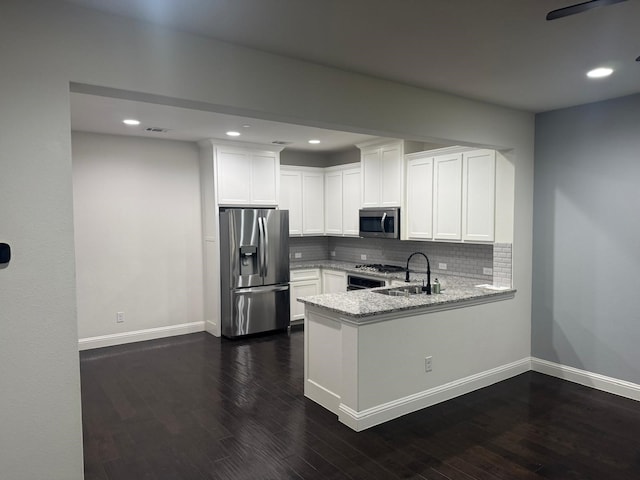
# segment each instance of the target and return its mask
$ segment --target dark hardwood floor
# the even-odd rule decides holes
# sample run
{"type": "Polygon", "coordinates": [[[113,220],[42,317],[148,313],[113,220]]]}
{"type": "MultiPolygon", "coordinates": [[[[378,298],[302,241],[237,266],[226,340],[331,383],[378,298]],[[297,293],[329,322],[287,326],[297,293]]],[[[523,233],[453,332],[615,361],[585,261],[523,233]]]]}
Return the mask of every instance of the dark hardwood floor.
{"type": "Polygon", "coordinates": [[[303,331],[294,331],[291,335],[280,334],[239,341],[221,340],[204,333],[81,352],[81,366],[85,475],[86,480],[169,479],[479,479],[640,479],[640,403],[532,372],[358,433],[340,424],[335,416],[303,397],[303,331]]]}

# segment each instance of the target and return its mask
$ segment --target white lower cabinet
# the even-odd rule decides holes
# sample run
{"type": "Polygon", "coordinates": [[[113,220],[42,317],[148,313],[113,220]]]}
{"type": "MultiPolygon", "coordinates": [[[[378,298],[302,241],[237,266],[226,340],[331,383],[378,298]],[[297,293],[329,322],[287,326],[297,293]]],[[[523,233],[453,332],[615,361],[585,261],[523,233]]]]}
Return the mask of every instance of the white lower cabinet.
{"type": "Polygon", "coordinates": [[[296,300],[299,297],[315,295],[322,293],[322,287],[320,273],[320,269],[306,269],[302,270],[295,270],[291,271],[290,293],[290,318],[292,324],[301,323],[304,318],[304,305],[296,300]]]}
{"type": "Polygon", "coordinates": [[[346,292],[347,286],[347,277],[346,272],[333,270],[322,269],[322,286],[324,294],[329,293],[337,293],[346,292]]]}

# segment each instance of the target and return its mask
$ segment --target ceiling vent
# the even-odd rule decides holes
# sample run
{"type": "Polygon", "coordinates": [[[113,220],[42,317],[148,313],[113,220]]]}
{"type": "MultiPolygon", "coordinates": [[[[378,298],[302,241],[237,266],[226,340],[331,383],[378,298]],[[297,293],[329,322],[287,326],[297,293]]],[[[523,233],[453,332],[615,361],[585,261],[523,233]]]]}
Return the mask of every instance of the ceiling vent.
{"type": "Polygon", "coordinates": [[[290,145],[294,142],[290,142],[284,141],[277,140],[270,142],[275,145],[279,145],[283,146],[288,145],[290,145]]]}
{"type": "Polygon", "coordinates": [[[169,129],[158,127],[147,127],[146,126],[145,131],[155,133],[166,133],[170,130],[169,129]]]}

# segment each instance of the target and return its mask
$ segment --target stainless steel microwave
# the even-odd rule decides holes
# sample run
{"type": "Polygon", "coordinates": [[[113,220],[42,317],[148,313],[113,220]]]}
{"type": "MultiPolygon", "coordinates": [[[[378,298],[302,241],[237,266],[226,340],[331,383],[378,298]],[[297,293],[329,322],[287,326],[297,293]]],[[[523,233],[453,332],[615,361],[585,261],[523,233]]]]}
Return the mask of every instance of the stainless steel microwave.
{"type": "Polygon", "coordinates": [[[400,239],[400,208],[367,208],[359,210],[359,235],[362,237],[385,238],[400,239]]]}

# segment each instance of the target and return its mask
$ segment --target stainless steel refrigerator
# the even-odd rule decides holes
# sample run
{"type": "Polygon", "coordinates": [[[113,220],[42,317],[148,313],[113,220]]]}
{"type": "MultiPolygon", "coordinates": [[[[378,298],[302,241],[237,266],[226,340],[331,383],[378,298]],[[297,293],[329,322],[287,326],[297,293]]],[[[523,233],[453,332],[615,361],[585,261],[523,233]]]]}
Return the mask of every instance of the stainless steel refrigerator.
{"type": "Polygon", "coordinates": [[[235,337],[272,330],[285,329],[290,325],[289,256],[289,238],[288,211],[269,209],[227,209],[220,212],[220,260],[221,282],[221,334],[227,337],[235,337]]]}

